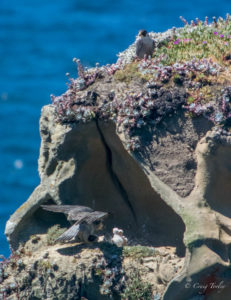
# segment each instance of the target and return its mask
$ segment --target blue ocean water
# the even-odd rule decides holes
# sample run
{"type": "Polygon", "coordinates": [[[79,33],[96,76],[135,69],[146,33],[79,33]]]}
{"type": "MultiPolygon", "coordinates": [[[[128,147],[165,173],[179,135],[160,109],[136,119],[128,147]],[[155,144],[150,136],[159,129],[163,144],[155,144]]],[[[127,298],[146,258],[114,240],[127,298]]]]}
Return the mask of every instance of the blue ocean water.
{"type": "Polygon", "coordinates": [[[66,80],[65,73],[69,72],[75,78],[76,70],[72,57],[80,58],[85,66],[93,66],[97,62],[104,64],[115,62],[117,53],[128,47],[133,41],[139,29],[146,29],[150,31],[164,31],[173,26],[181,26],[180,14],[189,20],[199,18],[218,16],[224,17],[227,12],[231,12],[231,0],[196,0],[192,1],[152,0],[119,0],[115,1],[95,0],[0,0],[0,254],[9,255],[9,249],[4,234],[5,223],[11,214],[27,199],[39,182],[37,163],[39,152],[40,141],[38,125],[41,107],[46,104],[50,103],[50,93],[58,95],[64,92],[66,88],[66,80]]]}

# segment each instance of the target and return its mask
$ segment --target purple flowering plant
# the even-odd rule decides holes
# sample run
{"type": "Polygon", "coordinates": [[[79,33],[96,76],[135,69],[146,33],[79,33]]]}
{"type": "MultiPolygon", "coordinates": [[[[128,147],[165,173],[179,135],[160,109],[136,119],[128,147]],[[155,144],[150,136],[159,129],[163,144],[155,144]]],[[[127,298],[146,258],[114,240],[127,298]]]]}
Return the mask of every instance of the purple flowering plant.
{"type": "Polygon", "coordinates": [[[170,65],[177,61],[181,62],[186,61],[190,61],[194,57],[199,59],[206,58],[214,57],[218,62],[222,64],[224,55],[227,50],[227,46],[231,46],[230,36],[231,24],[229,15],[227,15],[226,19],[219,18],[218,20],[214,17],[211,24],[207,16],[204,21],[198,19],[198,18],[194,21],[189,22],[182,17],[180,18],[184,24],[184,27],[177,30],[175,30],[174,39],[169,41],[168,44],[167,50],[163,47],[158,48],[156,52],[156,56],[162,55],[164,53],[167,58],[163,63],[167,65],[170,65]]]}
{"type": "Polygon", "coordinates": [[[231,25],[229,20],[214,20],[210,25],[207,16],[204,21],[197,19],[190,24],[185,19],[181,18],[185,25],[184,27],[174,31],[174,35],[167,38],[164,43],[156,48],[153,57],[138,60],[134,57],[128,63],[121,56],[115,64],[88,69],[84,68],[79,60],[73,59],[77,66],[78,77],[74,79],[67,74],[69,81],[67,90],[63,95],[56,97],[52,95],[52,103],[56,110],[57,121],[63,123],[67,122],[84,123],[99,119],[115,122],[118,133],[123,133],[127,141],[127,148],[133,151],[140,147],[140,137],[138,133],[141,129],[152,124],[157,124],[167,115],[172,113],[181,106],[195,116],[203,115],[218,125],[231,116],[229,100],[230,91],[221,94],[219,101],[209,100],[201,93],[203,85],[210,85],[217,81],[211,78],[217,78],[226,66],[224,62],[224,54],[230,43],[230,31],[231,25]],[[122,93],[119,89],[111,92],[104,96],[103,101],[95,91],[98,82],[107,78],[112,82],[126,82],[128,87],[122,93]],[[179,103],[166,104],[164,100],[159,101],[164,93],[175,86],[180,86],[187,90],[187,95],[182,96],[179,103]],[[143,80],[144,88],[139,90],[129,90],[129,86],[133,80],[143,80]]]}

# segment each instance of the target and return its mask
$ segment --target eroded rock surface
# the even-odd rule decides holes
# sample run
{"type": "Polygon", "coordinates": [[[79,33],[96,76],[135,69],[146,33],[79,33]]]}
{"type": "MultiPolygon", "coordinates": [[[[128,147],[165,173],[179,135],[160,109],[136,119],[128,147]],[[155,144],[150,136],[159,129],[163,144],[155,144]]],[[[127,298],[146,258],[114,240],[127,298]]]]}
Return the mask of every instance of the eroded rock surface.
{"type": "MultiPolygon", "coordinates": [[[[231,139],[230,135],[218,136],[206,127],[202,119],[193,121],[180,113],[164,123],[154,132],[148,132],[141,151],[131,154],[123,147],[124,137],[117,134],[113,124],[96,121],[85,124],[55,124],[53,106],[47,106],[43,108],[40,126],[42,142],[39,161],[39,171],[41,178],[41,183],[26,202],[11,217],[6,226],[6,234],[11,245],[15,250],[22,244],[29,240],[32,235],[44,234],[53,224],[59,224],[64,227],[68,225],[65,216],[44,211],[40,208],[40,204],[83,204],[98,210],[109,211],[112,215],[106,222],[106,236],[110,235],[113,227],[123,228],[130,245],[146,245],[150,247],[175,247],[175,259],[183,264],[182,258],[186,257],[184,267],[179,269],[171,259],[145,259],[140,270],[148,278],[153,279],[152,284],[153,295],[157,293],[164,294],[163,299],[187,299],[201,293],[213,297],[217,289],[201,288],[195,289],[189,282],[213,281],[212,273],[216,281],[224,283],[224,294],[229,285],[230,245],[231,226],[229,216],[230,207],[228,199],[230,170],[229,159],[231,139]],[[191,186],[192,192],[186,197],[182,197],[182,191],[188,194],[183,186],[177,194],[171,187],[178,186],[183,175],[189,181],[195,175],[195,181],[191,186]],[[174,170],[179,166],[176,179],[173,172],[167,173],[168,168],[174,170]],[[182,174],[182,165],[186,167],[182,174]],[[187,123],[187,131],[183,128],[187,123]],[[185,251],[185,245],[189,250],[185,251]]],[[[86,283],[77,270],[84,261],[74,258],[73,253],[85,249],[96,256],[103,244],[98,246],[53,246],[49,251],[49,264],[71,264],[66,260],[75,259],[74,269],[70,268],[66,274],[60,272],[57,281],[49,273],[47,279],[54,288],[63,277],[66,288],[56,292],[65,295],[69,292],[68,286],[79,286],[71,297],[77,298],[86,294],[80,290],[90,289],[93,294],[98,293],[97,299],[108,299],[100,293],[100,283],[89,275],[92,271],[87,272],[91,279],[86,283]],[[60,258],[60,262],[55,262],[55,254],[60,258]],[[67,256],[68,249],[76,250],[67,256]]],[[[33,289],[25,289],[33,299],[56,299],[55,296],[49,296],[49,289],[36,296],[36,291],[41,290],[39,280],[32,276],[30,280],[33,289]]],[[[26,254],[20,254],[21,259],[26,261],[27,267],[23,273],[31,274],[30,262],[35,263],[35,258],[30,257],[30,250],[26,249],[26,254]]],[[[42,265],[47,260],[41,261],[44,254],[42,248],[38,247],[32,251],[40,258],[42,265]]],[[[129,262],[129,269],[134,262],[130,257],[129,262]]],[[[23,284],[20,280],[19,285],[23,293],[23,284]]],[[[95,299],[92,295],[88,293],[88,299],[95,299]]],[[[8,284],[7,279],[1,284],[8,284]]],[[[121,297],[118,292],[117,297],[121,297]]]]}

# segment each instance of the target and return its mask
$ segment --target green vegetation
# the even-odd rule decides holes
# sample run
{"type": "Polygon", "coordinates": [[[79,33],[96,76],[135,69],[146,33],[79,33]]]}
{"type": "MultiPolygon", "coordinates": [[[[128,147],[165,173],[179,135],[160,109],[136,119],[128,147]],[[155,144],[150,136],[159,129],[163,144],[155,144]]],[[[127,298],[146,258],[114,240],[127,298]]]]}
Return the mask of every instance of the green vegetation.
{"type": "Polygon", "coordinates": [[[210,26],[204,25],[201,23],[194,27],[187,25],[178,33],[171,38],[173,39],[166,43],[156,51],[155,56],[157,58],[165,54],[165,58],[161,62],[166,65],[170,65],[178,62],[191,61],[194,57],[197,59],[208,58],[210,57],[221,63],[225,61],[225,56],[227,59],[230,53],[231,41],[231,21],[227,22],[221,22],[215,27],[214,25],[210,26]]]}
{"type": "Polygon", "coordinates": [[[104,275],[104,273],[102,269],[100,268],[96,268],[95,271],[95,276],[100,276],[104,275]]]}
{"type": "Polygon", "coordinates": [[[196,100],[191,96],[190,95],[187,99],[187,104],[190,104],[194,102],[196,100]]]}
{"type": "Polygon", "coordinates": [[[203,86],[199,89],[187,89],[189,96],[186,101],[188,105],[195,102],[198,101],[202,104],[208,103],[212,100],[217,98],[221,93],[222,86],[219,85],[219,84],[216,84],[212,85],[207,85],[203,86]]]}
{"type": "Polygon", "coordinates": [[[123,249],[123,257],[127,257],[138,258],[148,257],[156,255],[156,251],[153,247],[149,247],[143,246],[137,245],[139,246],[125,246],[123,249]]]}
{"type": "Polygon", "coordinates": [[[152,297],[152,289],[150,284],[142,281],[141,278],[140,274],[138,270],[134,269],[130,274],[130,275],[127,281],[126,280],[126,285],[125,289],[121,295],[122,299],[131,300],[150,300],[152,297]]]}
{"type": "Polygon", "coordinates": [[[125,68],[117,71],[116,72],[114,76],[115,80],[116,80],[127,83],[127,84],[131,82],[133,80],[137,79],[137,78],[145,80],[143,81],[148,81],[153,76],[147,75],[145,75],[140,72],[138,68],[138,64],[137,62],[133,62],[131,63],[126,65],[125,68]]]}
{"type": "Polygon", "coordinates": [[[46,270],[51,269],[51,263],[47,260],[39,260],[38,263],[38,269],[42,271],[48,271],[46,270]]]}
{"type": "Polygon", "coordinates": [[[55,225],[50,228],[49,229],[47,233],[47,238],[46,236],[47,241],[47,245],[53,245],[55,244],[55,240],[63,233],[68,229],[66,228],[60,228],[60,225],[56,224],[58,225],[55,225]]]}

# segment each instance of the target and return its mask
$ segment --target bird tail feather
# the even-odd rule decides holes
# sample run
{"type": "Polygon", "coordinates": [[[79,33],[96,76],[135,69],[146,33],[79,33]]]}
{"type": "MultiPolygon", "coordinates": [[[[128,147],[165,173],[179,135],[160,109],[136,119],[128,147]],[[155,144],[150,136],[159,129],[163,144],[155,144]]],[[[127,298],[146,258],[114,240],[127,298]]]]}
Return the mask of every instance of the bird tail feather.
{"type": "Polygon", "coordinates": [[[75,223],[74,225],[73,225],[66,231],[55,240],[57,242],[61,242],[61,243],[65,242],[70,241],[75,238],[78,234],[80,230],[80,225],[75,223]]]}

